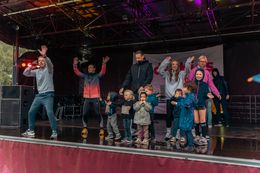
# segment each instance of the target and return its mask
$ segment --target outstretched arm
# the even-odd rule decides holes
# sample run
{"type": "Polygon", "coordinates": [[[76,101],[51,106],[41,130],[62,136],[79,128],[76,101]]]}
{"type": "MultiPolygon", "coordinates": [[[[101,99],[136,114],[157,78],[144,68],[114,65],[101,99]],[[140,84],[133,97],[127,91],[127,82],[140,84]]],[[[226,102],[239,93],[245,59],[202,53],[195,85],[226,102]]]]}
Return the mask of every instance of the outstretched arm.
{"type": "Polygon", "coordinates": [[[53,65],[49,57],[47,57],[47,54],[46,56],[48,49],[49,48],[45,45],[41,45],[41,49],[38,49],[38,51],[44,58],[45,56],[46,65],[49,73],[53,73],[53,65]]]}
{"type": "Polygon", "coordinates": [[[193,56],[191,57],[190,57],[186,60],[185,64],[185,68],[184,73],[185,71],[185,76],[189,74],[191,70],[191,64],[195,57],[193,56]]]}
{"type": "Polygon", "coordinates": [[[84,73],[80,72],[77,66],[79,61],[77,57],[76,56],[73,60],[73,69],[75,74],[80,77],[84,77],[85,76],[84,73]]]}
{"type": "Polygon", "coordinates": [[[158,72],[164,79],[166,76],[167,75],[165,70],[166,70],[169,63],[170,63],[171,57],[169,56],[165,58],[161,63],[158,69],[158,72]]]}
{"type": "Polygon", "coordinates": [[[34,69],[32,67],[28,67],[24,70],[23,74],[24,76],[29,77],[35,77],[36,75],[36,70],[32,70],[34,69]]]}
{"type": "Polygon", "coordinates": [[[99,73],[99,77],[103,77],[101,76],[105,75],[106,71],[106,64],[109,60],[110,59],[107,55],[106,57],[103,57],[102,66],[101,71],[99,73]]]}

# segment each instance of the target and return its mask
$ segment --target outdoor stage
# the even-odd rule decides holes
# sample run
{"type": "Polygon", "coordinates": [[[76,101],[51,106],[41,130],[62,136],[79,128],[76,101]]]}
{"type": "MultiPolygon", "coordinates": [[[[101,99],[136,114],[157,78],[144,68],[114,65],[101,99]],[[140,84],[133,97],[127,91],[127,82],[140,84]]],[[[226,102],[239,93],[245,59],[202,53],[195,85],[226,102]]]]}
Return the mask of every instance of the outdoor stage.
{"type": "MultiPolygon", "coordinates": [[[[214,127],[209,131],[210,137],[208,147],[197,147],[193,153],[187,153],[177,146],[173,146],[163,140],[164,131],[163,130],[164,121],[158,120],[156,124],[157,129],[162,129],[161,131],[157,130],[157,143],[152,143],[147,147],[132,145],[126,145],[118,142],[112,143],[106,141],[98,136],[98,129],[90,126],[89,136],[87,140],[82,140],[80,136],[81,128],[80,120],[64,120],[59,122],[60,135],[57,141],[49,140],[50,130],[47,121],[38,121],[36,132],[36,139],[31,139],[20,137],[21,130],[13,129],[0,129],[0,173],[29,173],[33,172],[37,173],[46,172],[54,173],[89,172],[95,173],[104,172],[150,172],[165,172],[216,172],[260,172],[260,156],[259,137],[260,129],[250,127],[250,128],[231,127],[227,128],[221,127],[214,127]]],[[[91,124],[95,127],[95,122],[91,124]]]]}

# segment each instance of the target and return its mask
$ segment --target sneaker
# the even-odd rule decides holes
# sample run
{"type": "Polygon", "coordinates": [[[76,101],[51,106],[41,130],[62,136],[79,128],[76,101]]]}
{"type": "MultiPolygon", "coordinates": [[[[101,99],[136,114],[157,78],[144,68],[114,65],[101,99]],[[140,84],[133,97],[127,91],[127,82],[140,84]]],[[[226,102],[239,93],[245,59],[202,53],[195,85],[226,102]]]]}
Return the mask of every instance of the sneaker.
{"type": "Polygon", "coordinates": [[[200,136],[196,136],[193,141],[195,143],[193,144],[199,145],[200,143],[199,144],[200,138],[200,136]]]}
{"type": "Polygon", "coordinates": [[[164,138],[167,142],[172,136],[171,133],[171,129],[169,128],[167,128],[167,132],[164,138]]]}
{"type": "Polygon", "coordinates": [[[201,139],[199,141],[199,145],[207,145],[208,143],[207,139],[205,137],[201,137],[201,139]]]}
{"type": "Polygon", "coordinates": [[[121,135],[119,133],[117,136],[116,134],[115,140],[120,140],[121,139],[121,135]]]}
{"type": "Polygon", "coordinates": [[[176,138],[174,137],[173,136],[170,140],[171,143],[176,143],[176,138]]]}
{"type": "Polygon", "coordinates": [[[227,128],[231,126],[227,125],[224,127],[228,127],[227,128]]]}
{"type": "Polygon", "coordinates": [[[56,139],[58,135],[56,130],[53,130],[51,135],[50,138],[51,139],[56,139]]]}
{"type": "Polygon", "coordinates": [[[138,137],[135,141],[136,144],[141,144],[142,142],[143,141],[139,138],[138,137]]]}
{"type": "Polygon", "coordinates": [[[112,140],[113,138],[113,136],[109,135],[105,137],[105,140],[112,140]]]}
{"type": "Polygon", "coordinates": [[[146,145],[150,144],[149,143],[149,140],[148,139],[144,139],[141,143],[141,144],[146,145]]]}
{"type": "Polygon", "coordinates": [[[208,128],[212,128],[212,125],[208,125],[208,128]]]}
{"type": "Polygon", "coordinates": [[[214,126],[218,127],[220,127],[224,126],[220,123],[219,123],[214,126]]]}
{"type": "Polygon", "coordinates": [[[88,131],[87,127],[84,127],[81,132],[81,135],[83,139],[86,139],[88,135],[88,131]]]}
{"type": "Polygon", "coordinates": [[[132,144],[133,142],[133,140],[126,140],[127,145],[128,144],[132,144]]]}
{"type": "Polygon", "coordinates": [[[210,138],[210,136],[208,135],[206,135],[206,139],[209,140],[210,138]]]}
{"type": "Polygon", "coordinates": [[[21,135],[25,137],[27,137],[34,138],[35,136],[35,132],[32,130],[29,129],[27,130],[23,133],[21,135]]]}

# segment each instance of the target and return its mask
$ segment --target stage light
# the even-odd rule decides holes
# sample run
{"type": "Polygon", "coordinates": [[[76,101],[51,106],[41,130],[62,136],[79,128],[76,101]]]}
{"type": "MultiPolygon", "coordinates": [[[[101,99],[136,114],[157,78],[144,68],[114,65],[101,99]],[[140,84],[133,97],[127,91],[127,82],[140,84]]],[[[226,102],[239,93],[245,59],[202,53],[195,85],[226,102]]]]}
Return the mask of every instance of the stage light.
{"type": "Polygon", "coordinates": [[[27,67],[31,67],[32,65],[33,64],[29,63],[28,62],[27,67]]]}
{"type": "Polygon", "coordinates": [[[22,63],[21,66],[22,67],[24,67],[22,68],[26,67],[26,63],[22,63]]]}
{"type": "Polygon", "coordinates": [[[197,6],[201,6],[202,4],[202,0],[195,0],[195,5],[197,6]]]}

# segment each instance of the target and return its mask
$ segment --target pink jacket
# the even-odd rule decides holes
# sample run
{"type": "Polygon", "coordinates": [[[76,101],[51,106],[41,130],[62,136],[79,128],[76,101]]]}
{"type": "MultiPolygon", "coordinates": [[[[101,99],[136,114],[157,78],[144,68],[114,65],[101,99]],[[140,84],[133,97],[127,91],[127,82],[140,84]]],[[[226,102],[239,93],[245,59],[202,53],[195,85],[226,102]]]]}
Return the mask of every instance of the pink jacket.
{"type": "MultiPolygon", "coordinates": [[[[213,82],[213,80],[210,73],[206,68],[205,66],[204,70],[205,74],[203,81],[203,82],[207,83],[210,89],[214,94],[215,95],[218,97],[220,96],[220,94],[218,90],[215,86],[213,82]]],[[[195,74],[196,70],[200,67],[198,66],[197,66],[193,68],[190,72],[188,76],[188,80],[192,80],[191,81],[195,80],[195,74]]]]}

